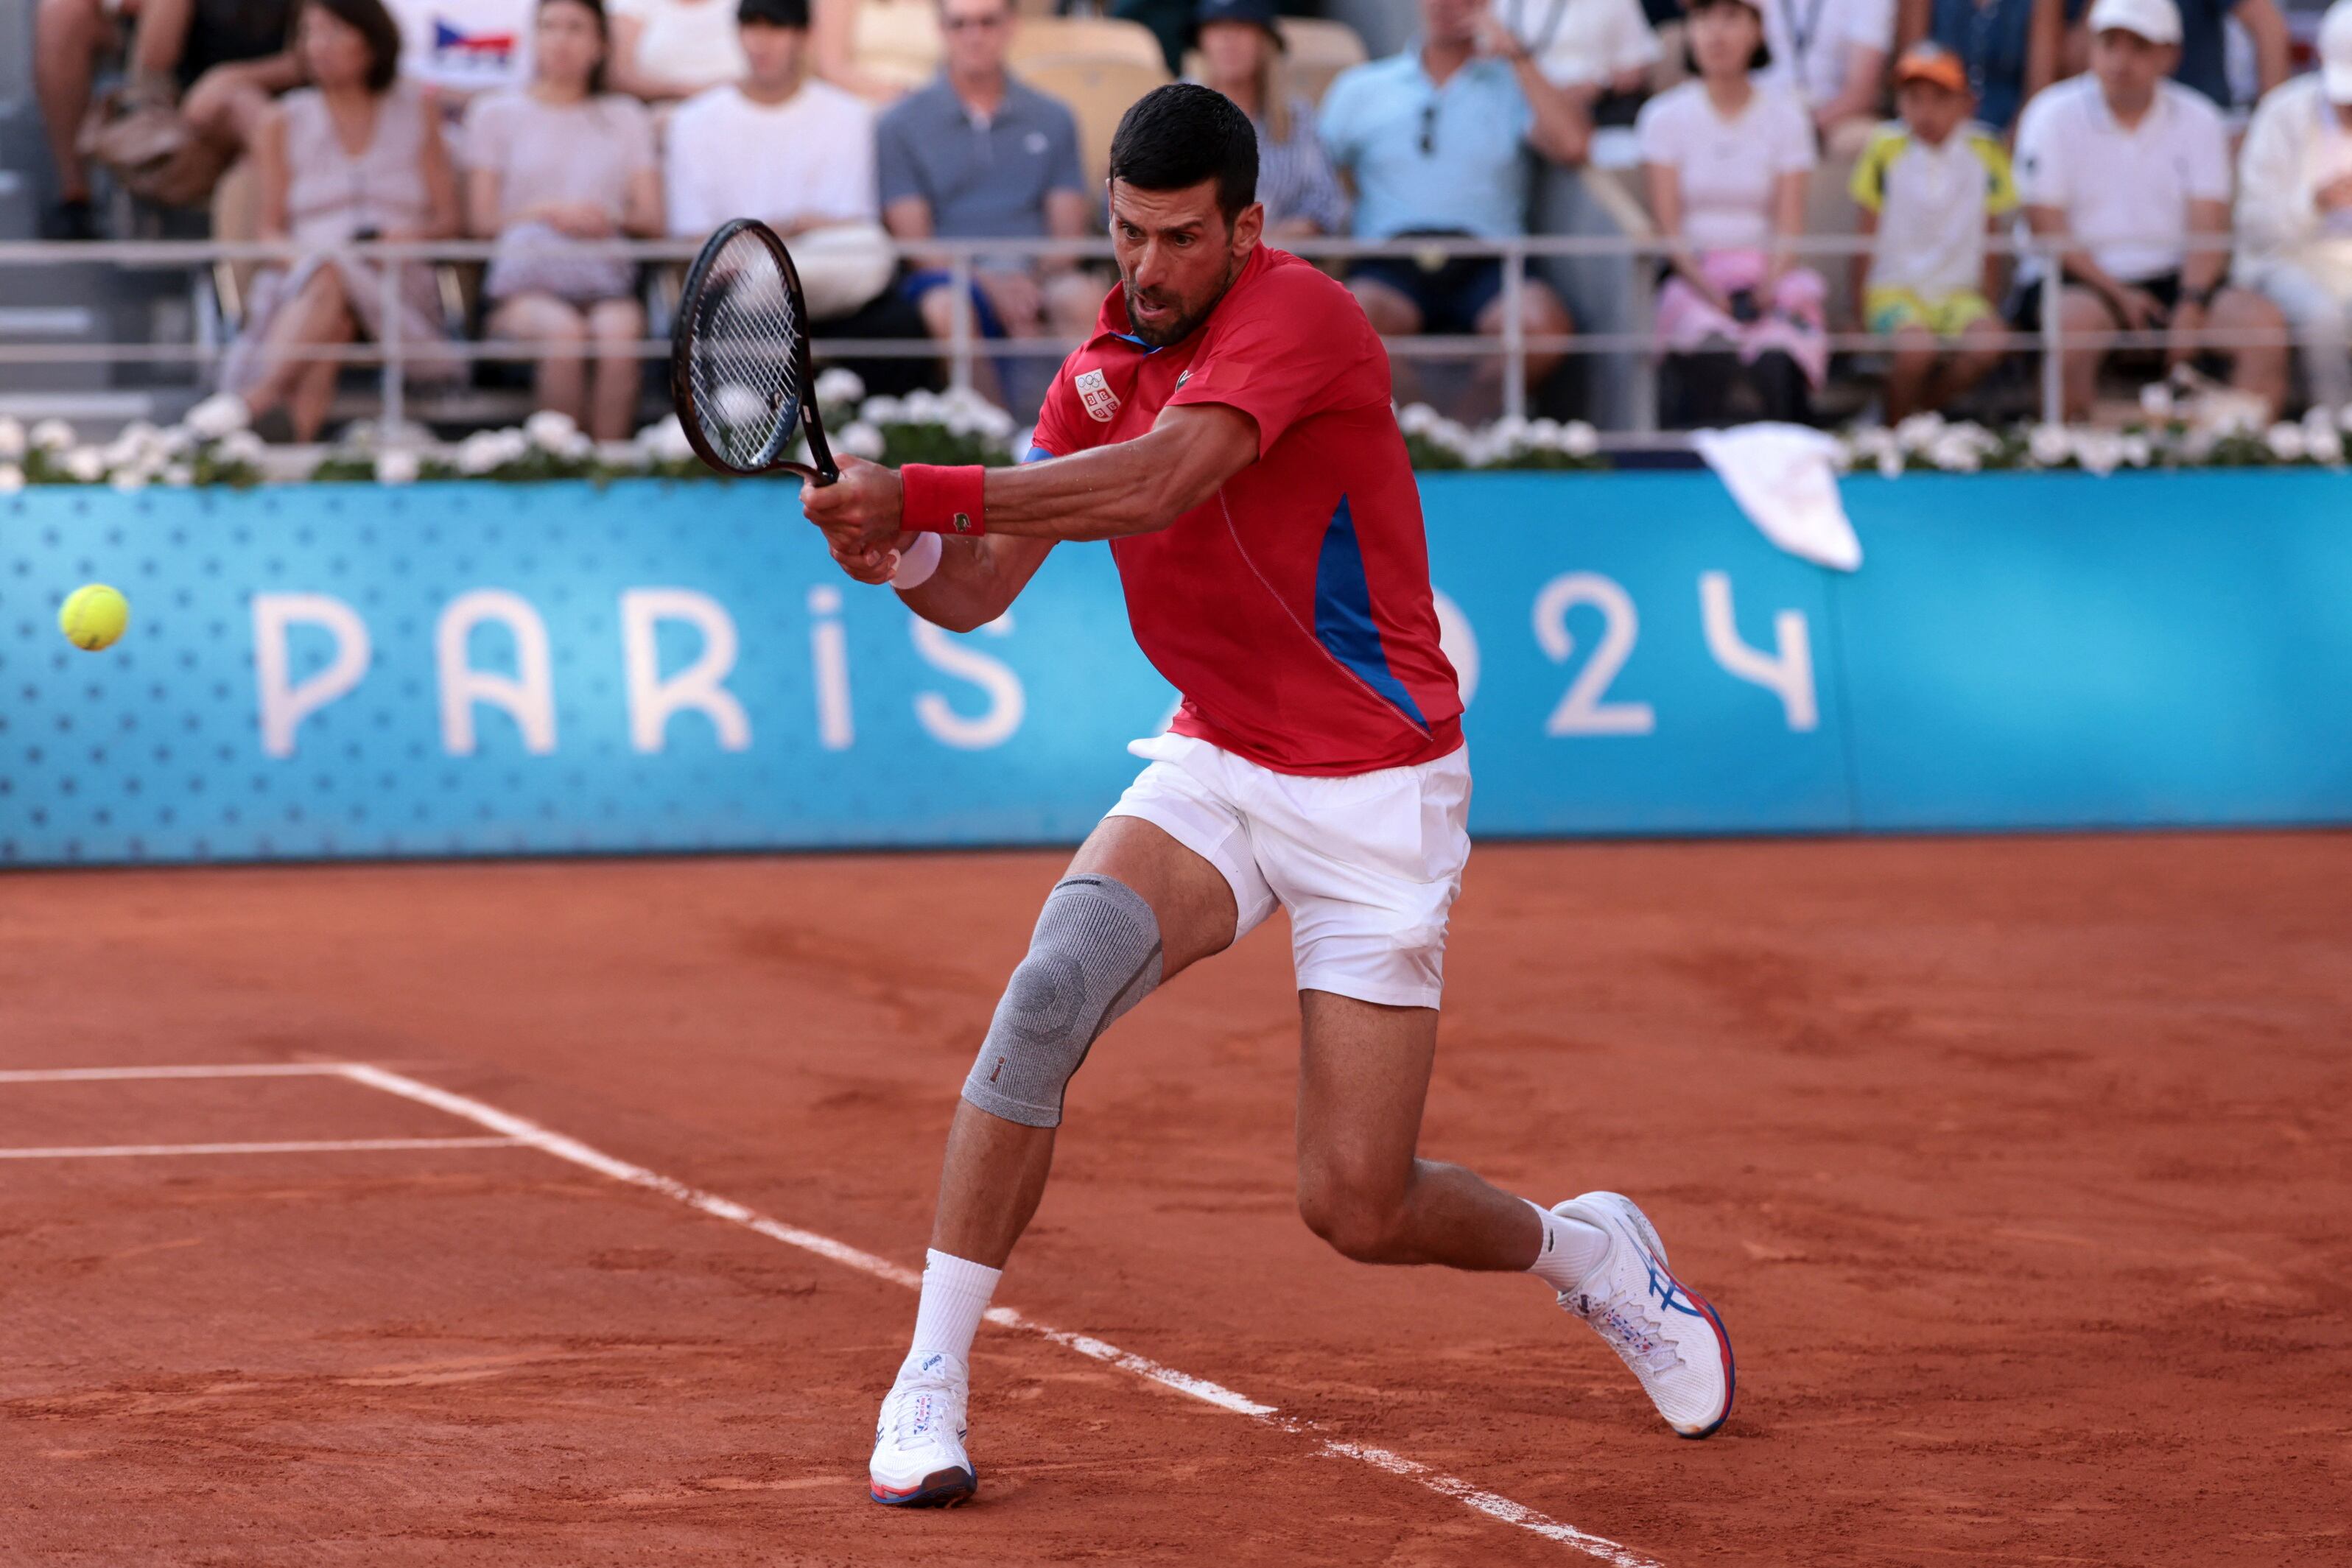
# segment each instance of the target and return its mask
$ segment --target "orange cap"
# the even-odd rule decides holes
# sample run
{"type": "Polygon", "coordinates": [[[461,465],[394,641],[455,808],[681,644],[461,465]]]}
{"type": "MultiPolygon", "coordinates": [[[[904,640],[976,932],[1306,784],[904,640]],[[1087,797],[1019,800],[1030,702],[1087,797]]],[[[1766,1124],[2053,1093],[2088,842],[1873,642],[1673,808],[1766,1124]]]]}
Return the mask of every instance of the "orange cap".
{"type": "Polygon", "coordinates": [[[1966,71],[1958,57],[1949,50],[1931,41],[1924,41],[1914,46],[1902,56],[1895,68],[1894,81],[1897,87],[1913,80],[1927,81],[1956,92],[1968,93],[1969,88],[1966,71]]]}

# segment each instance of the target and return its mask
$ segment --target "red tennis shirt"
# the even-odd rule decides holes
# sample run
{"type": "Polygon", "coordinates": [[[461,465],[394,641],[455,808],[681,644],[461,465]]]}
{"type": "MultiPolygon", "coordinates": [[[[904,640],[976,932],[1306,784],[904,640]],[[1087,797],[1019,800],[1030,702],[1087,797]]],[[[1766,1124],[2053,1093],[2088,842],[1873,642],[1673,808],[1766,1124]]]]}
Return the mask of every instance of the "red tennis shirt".
{"type": "Polygon", "coordinates": [[[1064,362],[1042,407],[1030,457],[1061,456],[1144,434],[1167,405],[1219,402],[1248,415],[1257,425],[1261,457],[1163,530],[1112,541],[1135,637],[1151,664],[1184,695],[1173,728],[1284,774],[1347,775],[1430,760],[1461,745],[1457,676],[1440,647],[1417,486],[1393,411],[1387,352],[1347,288],[1297,257],[1260,246],[1203,324],[1181,343],[1157,350],[1130,335],[1122,290],[1111,290],[1094,338],[1064,362]]]}

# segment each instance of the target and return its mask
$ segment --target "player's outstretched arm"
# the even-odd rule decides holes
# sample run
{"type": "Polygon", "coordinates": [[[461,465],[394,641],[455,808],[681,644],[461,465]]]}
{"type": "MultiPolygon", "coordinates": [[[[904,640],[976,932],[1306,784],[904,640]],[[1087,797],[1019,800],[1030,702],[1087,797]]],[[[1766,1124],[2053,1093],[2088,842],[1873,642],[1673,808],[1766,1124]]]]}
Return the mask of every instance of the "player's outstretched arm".
{"type": "MultiPolygon", "coordinates": [[[[1250,417],[1224,404],[1183,404],[1165,410],[1150,432],[1133,440],[1013,468],[988,470],[981,482],[982,524],[988,536],[1047,541],[1105,539],[1156,531],[1214,495],[1226,481],[1259,456],[1257,426],[1250,417]]],[[[869,464],[845,462],[839,484],[803,488],[802,504],[807,518],[825,531],[838,559],[847,559],[895,548],[906,526],[904,489],[897,471],[869,464]]]]}

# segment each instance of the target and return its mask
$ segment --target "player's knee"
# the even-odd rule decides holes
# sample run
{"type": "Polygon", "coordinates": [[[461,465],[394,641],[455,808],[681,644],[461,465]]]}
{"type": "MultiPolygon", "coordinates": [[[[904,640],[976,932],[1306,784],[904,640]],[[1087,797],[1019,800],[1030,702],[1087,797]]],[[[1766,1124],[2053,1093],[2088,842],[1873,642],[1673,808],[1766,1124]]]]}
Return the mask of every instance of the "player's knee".
{"type": "Polygon", "coordinates": [[[1066,878],[1054,888],[1040,915],[1029,952],[1012,976],[964,1087],[962,1097],[984,1112],[1024,1124],[1046,1128],[1059,1125],[1066,1087],[1101,1033],[1160,983],[1162,948],[1157,920],[1142,895],[1112,877],[1090,874],[1066,878]]]}
{"type": "Polygon", "coordinates": [[[1400,1217],[1396,1205],[1370,1183],[1352,1179],[1340,1171],[1301,1173],[1298,1192],[1300,1216],[1311,1231],[1343,1256],[1356,1261],[1376,1263],[1387,1260],[1393,1253],[1400,1217]]]}

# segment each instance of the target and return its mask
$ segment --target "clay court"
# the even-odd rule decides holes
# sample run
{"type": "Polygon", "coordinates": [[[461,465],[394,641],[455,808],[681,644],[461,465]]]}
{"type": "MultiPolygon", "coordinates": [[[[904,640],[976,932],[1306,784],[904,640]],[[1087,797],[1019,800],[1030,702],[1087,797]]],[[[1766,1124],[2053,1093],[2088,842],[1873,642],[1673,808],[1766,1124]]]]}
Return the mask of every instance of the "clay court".
{"type": "Polygon", "coordinates": [[[8,1351],[0,1368],[0,1558],[25,1563],[2272,1563],[2352,1558],[2352,834],[1485,847],[1474,859],[1451,949],[1448,1016],[1423,1145],[1548,1202],[1599,1184],[1637,1195],[1735,1336],[1738,1405],[1715,1440],[1675,1440],[1605,1349],[1528,1281],[1365,1270],[1326,1253],[1295,1218],[1289,1147],[1296,1007],[1279,928],[1183,977],[1109,1036],[1074,1086],[1055,1186],[997,1300],[1028,1325],[984,1328],[974,1361],[975,1506],[915,1516],[871,1506],[860,1467],[908,1325],[940,1143],[962,1071],[1062,857],[1034,853],[36,873],[0,877],[0,1202],[8,1351]],[[90,1076],[154,1067],[298,1071],[90,1076]]]}

